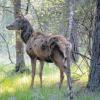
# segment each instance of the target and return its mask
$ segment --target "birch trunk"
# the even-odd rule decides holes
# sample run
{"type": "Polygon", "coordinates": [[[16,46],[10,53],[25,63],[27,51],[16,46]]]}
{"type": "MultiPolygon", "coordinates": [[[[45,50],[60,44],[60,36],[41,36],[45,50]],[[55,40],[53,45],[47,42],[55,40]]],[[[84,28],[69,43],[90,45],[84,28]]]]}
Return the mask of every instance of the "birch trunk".
{"type": "MultiPolygon", "coordinates": [[[[75,21],[74,14],[75,16],[75,0],[69,0],[69,2],[66,0],[65,0],[66,2],[66,6],[68,2],[69,4],[69,21],[68,25],[69,27],[68,28],[67,35],[66,35],[69,39],[72,44],[72,52],[77,52],[78,54],[79,51],[78,46],[78,42],[77,29],[77,25],[75,21]]],[[[77,62],[79,57],[78,56],[77,54],[73,53],[71,55],[73,61],[76,62],[77,62]]]]}

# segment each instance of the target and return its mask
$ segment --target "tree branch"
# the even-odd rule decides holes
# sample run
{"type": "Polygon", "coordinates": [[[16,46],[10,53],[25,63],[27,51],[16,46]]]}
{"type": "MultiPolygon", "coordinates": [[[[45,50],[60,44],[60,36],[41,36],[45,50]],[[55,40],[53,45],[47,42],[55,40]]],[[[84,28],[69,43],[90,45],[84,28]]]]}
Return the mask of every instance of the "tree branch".
{"type": "Polygon", "coordinates": [[[72,53],[78,54],[79,55],[92,61],[93,60],[85,55],[81,54],[82,53],[72,51],[72,53]]]}
{"type": "Polygon", "coordinates": [[[9,59],[12,64],[14,64],[14,63],[11,58],[9,47],[7,42],[3,35],[0,33],[1,38],[3,39],[6,45],[7,50],[9,59]]]}

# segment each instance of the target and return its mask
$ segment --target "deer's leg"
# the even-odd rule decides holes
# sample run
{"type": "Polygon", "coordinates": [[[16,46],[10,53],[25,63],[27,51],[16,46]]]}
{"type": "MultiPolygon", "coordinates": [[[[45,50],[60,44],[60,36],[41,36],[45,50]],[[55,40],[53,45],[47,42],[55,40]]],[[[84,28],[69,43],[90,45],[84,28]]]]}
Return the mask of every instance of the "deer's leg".
{"type": "Polygon", "coordinates": [[[64,78],[64,74],[62,70],[60,68],[60,80],[59,89],[61,89],[62,83],[64,78]]]}
{"type": "Polygon", "coordinates": [[[30,87],[32,88],[34,84],[34,80],[36,67],[36,58],[33,59],[32,57],[31,59],[32,71],[32,75],[31,86],[30,87]]]}
{"type": "Polygon", "coordinates": [[[44,63],[43,61],[40,61],[40,73],[39,71],[40,82],[41,88],[42,86],[42,75],[44,63]]]}

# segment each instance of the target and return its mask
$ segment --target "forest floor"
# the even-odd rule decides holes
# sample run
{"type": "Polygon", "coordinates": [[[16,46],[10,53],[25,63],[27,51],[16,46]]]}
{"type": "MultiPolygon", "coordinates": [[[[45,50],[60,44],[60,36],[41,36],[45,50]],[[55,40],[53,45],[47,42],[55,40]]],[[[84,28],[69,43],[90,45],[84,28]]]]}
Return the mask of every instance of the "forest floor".
{"type": "MultiPolygon", "coordinates": [[[[25,73],[23,74],[18,73],[16,74],[13,72],[14,66],[8,65],[9,66],[5,66],[1,65],[0,68],[0,100],[68,100],[68,90],[66,84],[66,76],[65,76],[63,84],[61,89],[60,91],[58,87],[59,77],[59,70],[54,66],[56,65],[50,64],[45,64],[44,70],[43,73],[43,86],[44,87],[40,88],[40,83],[38,74],[39,72],[39,67],[37,67],[37,70],[35,80],[34,88],[32,89],[30,89],[31,76],[31,72],[30,74],[25,73]]],[[[87,83],[88,78],[87,77],[88,75],[86,71],[86,68],[81,68],[83,72],[83,73],[78,69],[77,71],[77,67],[72,67],[72,73],[73,83],[73,87],[75,94],[74,100],[100,100],[100,92],[92,93],[91,91],[91,93],[85,90],[85,87],[87,83]]]]}

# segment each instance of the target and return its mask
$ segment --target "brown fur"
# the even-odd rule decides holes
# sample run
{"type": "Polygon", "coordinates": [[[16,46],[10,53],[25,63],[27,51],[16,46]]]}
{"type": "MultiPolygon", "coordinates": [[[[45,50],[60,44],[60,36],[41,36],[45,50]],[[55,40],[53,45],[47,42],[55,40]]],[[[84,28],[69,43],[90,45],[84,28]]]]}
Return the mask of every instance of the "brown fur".
{"type": "MultiPolygon", "coordinates": [[[[60,70],[61,75],[60,75],[61,77],[60,88],[63,80],[64,75],[63,74],[67,68],[67,60],[66,60],[70,55],[71,47],[71,43],[68,41],[67,41],[65,37],[60,35],[46,35],[42,33],[38,32],[34,32],[32,35],[32,36],[28,41],[26,45],[27,45],[26,48],[26,50],[28,54],[31,58],[32,59],[37,59],[41,61],[53,62],[57,65],[60,70]]],[[[32,85],[34,84],[32,83],[31,83],[32,85]]],[[[34,75],[33,76],[34,78],[34,75]]]]}
{"type": "Polygon", "coordinates": [[[70,66],[71,58],[70,60],[71,49],[71,47],[72,49],[71,44],[64,36],[60,35],[46,35],[40,32],[34,32],[34,31],[31,25],[28,20],[23,17],[19,18],[16,19],[11,25],[7,26],[7,29],[12,30],[21,30],[21,36],[22,40],[26,43],[26,50],[31,59],[32,69],[32,76],[31,87],[33,86],[34,82],[35,73],[36,67],[36,61],[39,60],[40,60],[40,77],[41,87],[42,85],[42,76],[43,66],[44,61],[51,62],[55,63],[60,70],[60,83],[59,87],[61,87],[63,80],[64,76],[63,73],[65,73],[67,77],[68,86],[70,91],[70,98],[72,98],[72,88],[71,79],[70,66]]]}

